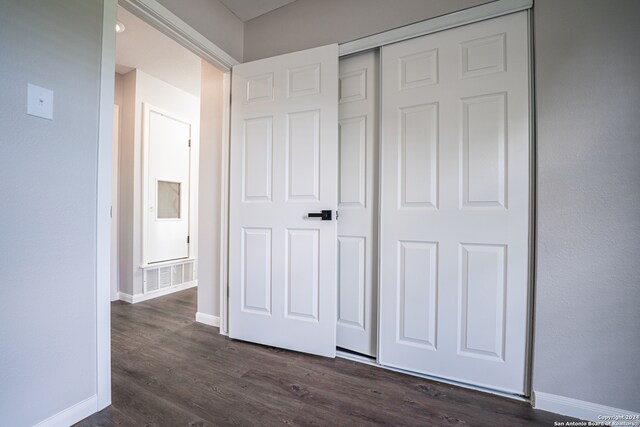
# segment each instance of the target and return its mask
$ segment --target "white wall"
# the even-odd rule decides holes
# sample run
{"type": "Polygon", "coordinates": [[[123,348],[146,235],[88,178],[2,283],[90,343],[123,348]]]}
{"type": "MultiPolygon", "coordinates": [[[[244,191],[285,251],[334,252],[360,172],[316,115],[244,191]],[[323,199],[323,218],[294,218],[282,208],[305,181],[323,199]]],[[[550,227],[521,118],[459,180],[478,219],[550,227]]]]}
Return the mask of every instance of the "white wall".
{"type": "MultiPolygon", "coordinates": [[[[143,177],[142,172],[143,160],[142,156],[143,102],[174,114],[179,118],[189,121],[192,125],[191,170],[191,195],[198,195],[198,170],[200,103],[198,98],[178,88],[174,87],[139,70],[134,70],[123,76],[123,96],[121,115],[120,166],[119,180],[120,200],[119,216],[120,291],[130,295],[137,295],[143,293],[142,254],[142,190],[143,177]]],[[[190,197],[190,235],[195,237],[190,247],[190,253],[197,258],[197,197],[190,197]]]]}
{"type": "Polygon", "coordinates": [[[246,22],[244,38],[244,62],[290,52],[335,43],[342,43],[383,31],[485,3],[490,0],[311,0],[298,0],[285,6],[246,22]]]}
{"type": "Polygon", "coordinates": [[[103,3],[98,0],[0,0],[0,176],[0,273],[0,426],[30,426],[96,395],[96,205],[98,106],[103,3]],[[27,82],[54,90],[54,121],[26,115],[27,82]]]}
{"type": "Polygon", "coordinates": [[[223,73],[205,61],[202,61],[201,106],[200,160],[199,193],[199,211],[198,254],[200,262],[198,264],[198,312],[209,315],[219,317],[220,307],[220,243],[221,235],[220,231],[222,210],[221,195],[223,90],[223,73]]]}
{"type": "Polygon", "coordinates": [[[159,0],[157,1],[201,34],[219,47],[238,61],[242,62],[243,55],[244,24],[218,0],[191,0],[186,2],[183,0],[159,0]]]}

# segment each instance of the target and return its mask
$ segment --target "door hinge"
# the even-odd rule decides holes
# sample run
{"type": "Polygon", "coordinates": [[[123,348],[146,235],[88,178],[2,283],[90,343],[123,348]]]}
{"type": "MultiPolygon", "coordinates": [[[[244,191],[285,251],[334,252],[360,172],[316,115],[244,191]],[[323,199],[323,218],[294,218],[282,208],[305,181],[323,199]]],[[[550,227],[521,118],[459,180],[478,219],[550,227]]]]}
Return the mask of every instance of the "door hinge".
{"type": "Polygon", "coordinates": [[[190,149],[191,145],[191,139],[189,139],[188,142],[188,146],[190,149]]]}
{"type": "Polygon", "coordinates": [[[336,219],[337,221],[339,217],[339,213],[336,209],[336,219]]]}
{"type": "Polygon", "coordinates": [[[187,244],[191,243],[190,242],[190,236],[187,236],[187,244]]]}

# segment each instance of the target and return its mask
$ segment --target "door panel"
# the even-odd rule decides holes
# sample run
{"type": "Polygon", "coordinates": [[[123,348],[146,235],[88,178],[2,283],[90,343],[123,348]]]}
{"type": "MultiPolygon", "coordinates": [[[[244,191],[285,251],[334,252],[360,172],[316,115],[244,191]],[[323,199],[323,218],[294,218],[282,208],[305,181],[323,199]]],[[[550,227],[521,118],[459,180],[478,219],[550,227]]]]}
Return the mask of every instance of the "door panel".
{"type": "Polygon", "coordinates": [[[272,287],[271,274],[271,229],[247,229],[243,229],[241,272],[242,311],[263,314],[271,314],[271,291],[272,287]]]}
{"type": "Polygon", "coordinates": [[[260,201],[271,201],[272,187],[272,153],[273,149],[272,145],[273,123],[272,117],[263,117],[254,119],[246,120],[244,124],[244,134],[242,151],[243,155],[242,164],[243,190],[243,202],[260,201]]]}
{"type": "Polygon", "coordinates": [[[386,46],[382,50],[382,147],[380,333],[380,362],[385,365],[519,394],[525,394],[525,378],[528,306],[529,188],[529,143],[528,46],[526,13],[522,12],[386,46]]]}
{"type": "Polygon", "coordinates": [[[147,196],[148,216],[144,252],[146,264],[189,257],[189,245],[187,240],[189,229],[190,125],[156,110],[145,104],[145,129],[148,133],[148,157],[147,196]]]}
{"type": "Polygon", "coordinates": [[[376,356],[377,338],[377,267],[378,153],[378,77],[379,57],[377,52],[368,52],[340,60],[339,183],[338,259],[338,308],[337,343],[339,347],[370,356],[376,356]]]}
{"type": "Polygon", "coordinates": [[[328,221],[307,217],[308,213],[337,209],[338,191],[338,49],[336,44],[238,65],[233,68],[232,90],[230,211],[229,334],[233,338],[332,357],[335,355],[336,337],[337,226],[335,219],[328,221]]]}

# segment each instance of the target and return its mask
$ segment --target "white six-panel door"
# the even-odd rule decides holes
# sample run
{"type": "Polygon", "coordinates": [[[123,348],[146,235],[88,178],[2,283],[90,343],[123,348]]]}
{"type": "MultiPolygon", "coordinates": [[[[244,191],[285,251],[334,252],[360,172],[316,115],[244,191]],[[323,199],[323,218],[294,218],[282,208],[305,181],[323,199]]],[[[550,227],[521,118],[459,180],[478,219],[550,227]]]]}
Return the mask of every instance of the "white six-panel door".
{"type": "Polygon", "coordinates": [[[189,257],[189,245],[188,241],[189,231],[190,157],[190,124],[148,105],[144,104],[144,132],[146,155],[146,199],[147,216],[144,249],[144,260],[146,264],[189,257]]]}
{"type": "Polygon", "coordinates": [[[378,154],[378,70],[378,53],[372,51],[340,59],[339,102],[339,180],[338,203],[339,212],[338,231],[338,276],[337,341],[338,347],[375,357],[377,350],[377,272],[378,154]]]}
{"type": "Polygon", "coordinates": [[[525,380],[528,303],[529,193],[529,140],[528,49],[526,13],[522,12],[390,45],[382,48],[382,151],[380,327],[380,362],[386,365],[518,394],[525,393],[525,380]]]}
{"type": "Polygon", "coordinates": [[[338,46],[332,45],[238,65],[233,68],[232,95],[230,179],[229,270],[229,334],[233,338],[327,356],[334,356],[336,344],[337,225],[334,217],[337,206],[338,124],[338,46]],[[334,219],[327,222],[306,214],[331,209],[334,219]]]}

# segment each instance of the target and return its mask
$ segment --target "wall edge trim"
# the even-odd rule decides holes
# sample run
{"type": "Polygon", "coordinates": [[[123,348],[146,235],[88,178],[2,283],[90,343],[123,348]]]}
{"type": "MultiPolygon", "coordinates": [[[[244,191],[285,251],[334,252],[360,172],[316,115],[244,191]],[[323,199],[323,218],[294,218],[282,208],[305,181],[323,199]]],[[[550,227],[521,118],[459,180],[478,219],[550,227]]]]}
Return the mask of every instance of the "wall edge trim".
{"type": "Polygon", "coordinates": [[[34,427],[54,427],[66,425],[72,425],[91,415],[97,411],[98,399],[97,393],[90,397],[75,404],[67,408],[36,424],[34,427]]]}
{"type": "Polygon", "coordinates": [[[206,324],[207,325],[216,327],[220,327],[220,317],[200,312],[196,312],[195,320],[200,323],[206,324]]]}
{"type": "Polygon", "coordinates": [[[640,413],[581,400],[543,392],[534,391],[534,397],[533,401],[535,409],[543,410],[566,416],[569,416],[589,421],[597,422],[612,421],[608,420],[598,419],[598,416],[614,416],[637,415],[640,413]]]}

